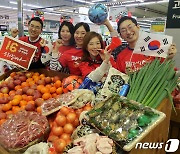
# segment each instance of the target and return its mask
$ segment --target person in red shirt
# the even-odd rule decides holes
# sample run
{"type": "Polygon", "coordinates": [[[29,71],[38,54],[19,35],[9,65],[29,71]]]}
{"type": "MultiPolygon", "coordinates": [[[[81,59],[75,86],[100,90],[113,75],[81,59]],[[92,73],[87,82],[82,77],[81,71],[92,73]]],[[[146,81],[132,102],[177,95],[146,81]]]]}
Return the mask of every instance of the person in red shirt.
{"type": "Polygon", "coordinates": [[[112,56],[111,55],[111,49],[109,49],[109,46],[106,46],[105,50],[102,49],[104,48],[103,41],[101,35],[95,32],[89,32],[85,35],[83,45],[83,54],[82,61],[79,67],[80,67],[81,73],[83,78],[85,78],[87,75],[92,77],[89,78],[93,79],[93,82],[100,81],[105,74],[106,73],[107,73],[110,67],[111,66],[116,67],[116,64],[112,56]]]}
{"type": "Polygon", "coordinates": [[[88,24],[83,22],[81,22],[76,24],[74,29],[75,33],[74,32],[75,47],[69,50],[68,50],[61,55],[60,58],[59,58],[57,50],[55,51],[54,49],[52,56],[52,58],[50,62],[50,68],[51,70],[55,70],[62,71],[68,73],[66,68],[68,68],[70,74],[78,75],[82,75],[81,74],[79,67],[79,63],[80,64],[83,53],[82,48],[83,40],[86,33],[90,31],[90,28],[88,24]]]}
{"type": "MultiPolygon", "coordinates": [[[[127,69],[131,71],[136,71],[140,69],[142,67],[148,62],[151,62],[156,57],[149,56],[133,53],[133,51],[137,42],[139,37],[139,33],[140,27],[137,23],[137,22],[134,18],[125,16],[126,17],[123,17],[119,20],[117,25],[118,25],[117,31],[119,32],[122,38],[123,39],[128,42],[128,47],[127,47],[118,54],[116,62],[117,62],[117,69],[125,73],[127,72],[127,69]]],[[[167,59],[169,59],[173,58],[177,51],[176,48],[177,47],[173,44],[172,44],[169,49],[167,59]]]]}
{"type": "Polygon", "coordinates": [[[43,24],[42,20],[38,17],[33,17],[33,19],[32,17],[28,23],[28,30],[29,36],[25,36],[18,38],[21,40],[28,43],[33,45],[37,47],[37,51],[36,51],[32,61],[29,69],[45,68],[45,66],[46,65],[42,64],[41,59],[41,55],[44,51],[44,48],[42,46],[42,42],[44,42],[44,41],[40,36],[41,33],[43,28],[43,24]]]}

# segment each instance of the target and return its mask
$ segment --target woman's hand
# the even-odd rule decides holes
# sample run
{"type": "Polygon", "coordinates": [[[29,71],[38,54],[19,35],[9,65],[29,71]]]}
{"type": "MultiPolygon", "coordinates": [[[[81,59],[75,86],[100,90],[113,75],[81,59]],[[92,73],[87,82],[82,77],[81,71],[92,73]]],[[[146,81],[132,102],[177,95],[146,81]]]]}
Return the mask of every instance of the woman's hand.
{"type": "Polygon", "coordinates": [[[57,39],[55,43],[55,47],[53,51],[54,52],[58,52],[59,51],[59,47],[63,46],[63,40],[61,39],[57,39]]]}
{"type": "Polygon", "coordinates": [[[107,63],[108,63],[111,56],[111,52],[112,52],[109,48],[108,50],[109,46],[110,45],[106,46],[104,50],[103,49],[99,49],[100,53],[99,51],[99,55],[100,55],[102,60],[107,63]]]}
{"type": "Polygon", "coordinates": [[[173,45],[172,43],[168,50],[167,60],[168,59],[172,59],[175,55],[177,52],[176,46],[173,42],[173,45]]]}

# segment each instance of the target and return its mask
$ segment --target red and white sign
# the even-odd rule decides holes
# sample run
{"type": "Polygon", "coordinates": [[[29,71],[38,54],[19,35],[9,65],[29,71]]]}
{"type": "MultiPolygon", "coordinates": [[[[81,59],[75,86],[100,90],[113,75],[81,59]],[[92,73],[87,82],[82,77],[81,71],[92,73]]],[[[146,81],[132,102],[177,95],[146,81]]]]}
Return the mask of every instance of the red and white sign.
{"type": "Polygon", "coordinates": [[[35,52],[37,48],[37,47],[22,41],[9,36],[5,36],[2,42],[0,52],[0,59],[4,61],[6,61],[11,64],[15,65],[24,69],[28,69],[34,56],[35,52]]]}

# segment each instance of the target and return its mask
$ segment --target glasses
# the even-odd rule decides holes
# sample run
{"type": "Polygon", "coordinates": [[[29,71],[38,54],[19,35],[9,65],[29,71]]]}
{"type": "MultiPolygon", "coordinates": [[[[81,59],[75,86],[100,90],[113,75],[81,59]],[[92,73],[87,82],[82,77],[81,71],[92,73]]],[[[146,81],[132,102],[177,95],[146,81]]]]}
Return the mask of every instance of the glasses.
{"type": "Polygon", "coordinates": [[[29,25],[29,26],[32,30],[34,28],[35,30],[39,30],[42,29],[38,26],[33,25],[29,25]]]}
{"type": "Polygon", "coordinates": [[[137,25],[133,24],[135,25],[128,25],[127,28],[124,28],[120,29],[120,33],[123,34],[127,34],[128,29],[130,31],[134,30],[132,29],[137,25]]]}

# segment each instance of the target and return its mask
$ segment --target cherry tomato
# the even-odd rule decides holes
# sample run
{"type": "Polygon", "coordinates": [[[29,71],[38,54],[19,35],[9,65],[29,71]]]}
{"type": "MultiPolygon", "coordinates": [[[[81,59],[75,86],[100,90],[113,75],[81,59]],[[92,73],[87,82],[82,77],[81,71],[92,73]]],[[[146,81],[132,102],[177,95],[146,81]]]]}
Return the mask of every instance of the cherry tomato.
{"type": "Polygon", "coordinates": [[[60,110],[60,114],[61,113],[66,116],[70,111],[69,108],[68,108],[64,106],[64,108],[63,106],[60,110]]]}
{"type": "Polygon", "coordinates": [[[73,134],[72,133],[74,129],[73,125],[71,123],[67,123],[64,127],[63,129],[65,133],[69,134],[73,134]]]}
{"type": "Polygon", "coordinates": [[[48,137],[48,141],[52,142],[60,138],[57,137],[59,136],[51,135],[48,137]]]}
{"type": "Polygon", "coordinates": [[[72,123],[75,128],[80,125],[79,119],[77,118],[76,118],[73,123],[72,123]]]}
{"type": "Polygon", "coordinates": [[[56,152],[63,152],[64,149],[67,144],[66,143],[63,139],[57,139],[59,140],[55,140],[53,145],[54,145],[56,152]]]}
{"type": "Polygon", "coordinates": [[[67,121],[65,116],[63,115],[57,115],[56,120],[55,118],[55,122],[56,122],[58,126],[64,126],[66,124],[66,120],[67,121]]]}
{"type": "Polygon", "coordinates": [[[71,140],[70,134],[63,133],[60,137],[60,139],[62,139],[66,141],[71,140]]]}
{"type": "Polygon", "coordinates": [[[52,133],[57,136],[60,136],[63,132],[63,128],[62,127],[58,127],[54,126],[53,128],[52,126],[52,133]]]}
{"type": "Polygon", "coordinates": [[[68,112],[66,119],[67,117],[67,122],[69,123],[73,123],[76,118],[76,114],[72,112],[70,112],[69,114],[68,112]]]}

